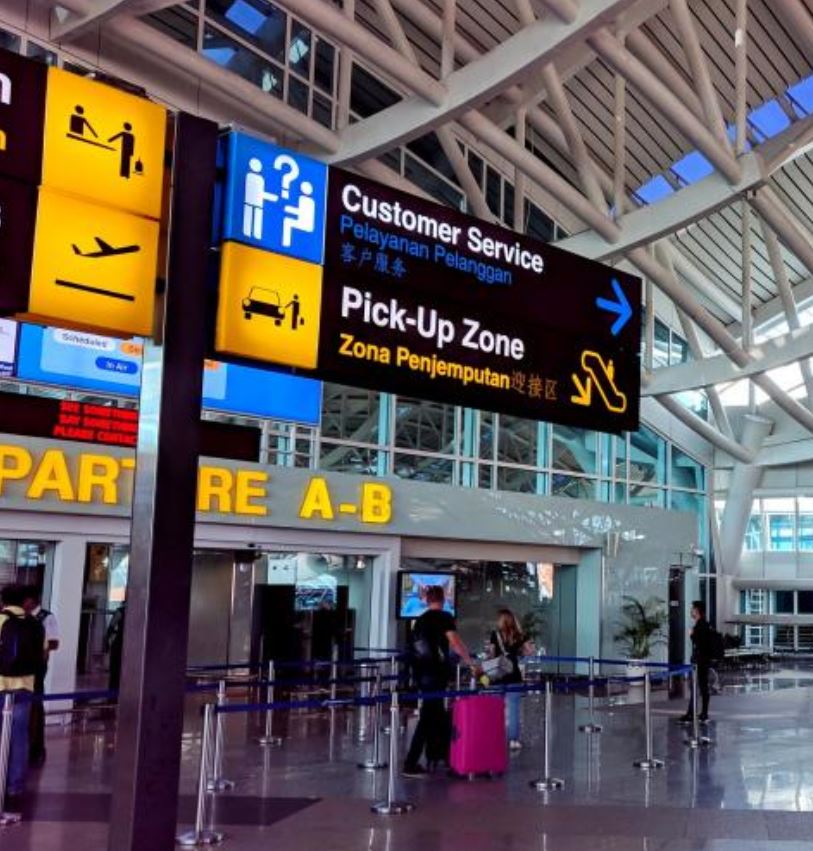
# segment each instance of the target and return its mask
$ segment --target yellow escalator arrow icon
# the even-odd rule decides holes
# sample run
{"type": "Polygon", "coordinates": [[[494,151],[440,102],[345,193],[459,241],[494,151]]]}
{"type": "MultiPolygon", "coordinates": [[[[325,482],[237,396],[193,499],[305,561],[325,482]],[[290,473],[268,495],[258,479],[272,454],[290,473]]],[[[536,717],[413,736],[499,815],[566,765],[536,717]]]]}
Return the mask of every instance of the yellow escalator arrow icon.
{"type": "Polygon", "coordinates": [[[588,376],[583,384],[577,373],[572,373],[572,379],[578,393],[571,396],[571,402],[578,405],[587,406],[591,405],[592,389],[592,379],[588,376]]]}
{"type": "Polygon", "coordinates": [[[615,371],[612,359],[605,361],[599,353],[589,350],[583,350],[581,357],[581,365],[586,375],[582,377],[575,373],[571,375],[577,393],[571,396],[571,402],[578,405],[589,406],[592,400],[592,391],[595,387],[607,410],[613,413],[624,413],[627,408],[627,396],[616,387],[615,380],[615,371]]]}

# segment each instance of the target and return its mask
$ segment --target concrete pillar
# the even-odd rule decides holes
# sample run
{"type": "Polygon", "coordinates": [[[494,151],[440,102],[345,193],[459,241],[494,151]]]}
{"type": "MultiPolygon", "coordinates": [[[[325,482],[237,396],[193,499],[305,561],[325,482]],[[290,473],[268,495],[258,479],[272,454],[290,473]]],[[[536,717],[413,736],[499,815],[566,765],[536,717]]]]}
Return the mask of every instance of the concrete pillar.
{"type": "MultiPolygon", "coordinates": [[[[752,464],[737,463],[733,468],[725,506],[720,528],[720,549],[718,563],[718,573],[732,575],[737,573],[744,537],[751,511],[754,490],[759,486],[763,471],[762,467],[752,464]]],[[[741,443],[748,452],[756,453],[770,432],[773,425],[772,421],[760,416],[751,414],[744,416],[741,443]]]]}

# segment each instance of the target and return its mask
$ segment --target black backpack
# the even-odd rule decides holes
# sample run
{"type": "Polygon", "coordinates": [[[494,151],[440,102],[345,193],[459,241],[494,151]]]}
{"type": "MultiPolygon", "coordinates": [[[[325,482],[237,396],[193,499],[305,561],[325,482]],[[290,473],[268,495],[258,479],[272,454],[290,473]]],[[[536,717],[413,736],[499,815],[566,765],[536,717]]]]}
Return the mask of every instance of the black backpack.
{"type": "Polygon", "coordinates": [[[5,619],[0,627],[0,677],[22,677],[35,675],[42,667],[44,660],[45,635],[43,626],[34,618],[27,615],[17,615],[7,610],[1,610],[0,615],[4,615],[5,619]]]}
{"type": "Polygon", "coordinates": [[[714,628],[710,628],[709,633],[709,659],[713,662],[720,662],[724,660],[725,656],[725,643],[724,636],[714,628]]]}

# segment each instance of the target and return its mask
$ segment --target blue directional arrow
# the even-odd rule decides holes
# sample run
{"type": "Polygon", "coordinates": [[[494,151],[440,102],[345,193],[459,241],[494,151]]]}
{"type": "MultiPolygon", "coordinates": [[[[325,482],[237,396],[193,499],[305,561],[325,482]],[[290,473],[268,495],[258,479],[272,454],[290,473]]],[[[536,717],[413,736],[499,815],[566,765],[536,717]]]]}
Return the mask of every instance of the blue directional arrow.
{"type": "Polygon", "coordinates": [[[632,316],[633,311],[624,291],[616,279],[612,279],[611,283],[616,297],[615,301],[599,297],[596,300],[596,305],[601,309],[618,315],[611,328],[611,332],[613,336],[617,336],[632,316]]]}

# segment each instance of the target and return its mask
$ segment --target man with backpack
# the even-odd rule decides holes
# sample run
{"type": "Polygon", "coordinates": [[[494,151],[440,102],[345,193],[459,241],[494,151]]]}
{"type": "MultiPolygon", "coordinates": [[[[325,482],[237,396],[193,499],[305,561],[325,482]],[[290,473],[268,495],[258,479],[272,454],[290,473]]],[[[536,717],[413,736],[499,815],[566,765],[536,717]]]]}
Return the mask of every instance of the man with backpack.
{"type": "MultiPolygon", "coordinates": [[[[691,661],[696,666],[698,691],[701,699],[701,711],[698,717],[700,722],[704,723],[708,722],[708,716],[710,696],[709,675],[712,664],[724,654],[722,638],[711,626],[706,618],[706,609],[704,601],[696,600],[692,602],[691,615],[694,625],[691,631],[692,653],[691,661]]],[[[694,708],[691,697],[689,706],[686,713],[681,720],[686,723],[691,722],[694,708]]]]}
{"type": "Polygon", "coordinates": [[[41,623],[26,613],[24,606],[27,592],[23,586],[12,585],[4,588],[1,593],[2,603],[0,610],[0,692],[11,692],[14,697],[9,758],[5,795],[5,808],[10,811],[19,811],[29,763],[29,732],[31,701],[35,687],[35,678],[42,665],[45,649],[45,630],[41,623]]]}
{"type": "MultiPolygon", "coordinates": [[[[41,596],[38,586],[32,585],[25,588],[26,598],[23,606],[26,612],[43,626],[46,644],[42,664],[35,677],[35,695],[45,695],[45,680],[47,673],[50,654],[59,648],[59,629],[56,616],[41,605],[41,596]]],[[[32,703],[31,710],[29,739],[30,763],[34,766],[42,766],[46,760],[45,738],[45,715],[43,702],[38,700],[32,703]]]]}
{"type": "MultiPolygon", "coordinates": [[[[431,586],[426,591],[427,611],[416,620],[412,628],[410,653],[415,684],[421,692],[440,692],[447,688],[452,672],[450,653],[454,652],[464,664],[475,668],[475,663],[458,633],[453,616],[444,610],[445,594],[442,586],[431,586]]],[[[425,750],[427,761],[430,765],[447,760],[451,733],[451,724],[442,699],[430,699],[422,700],[420,715],[404,765],[403,774],[409,777],[423,777],[427,770],[419,762],[425,750]]]]}

